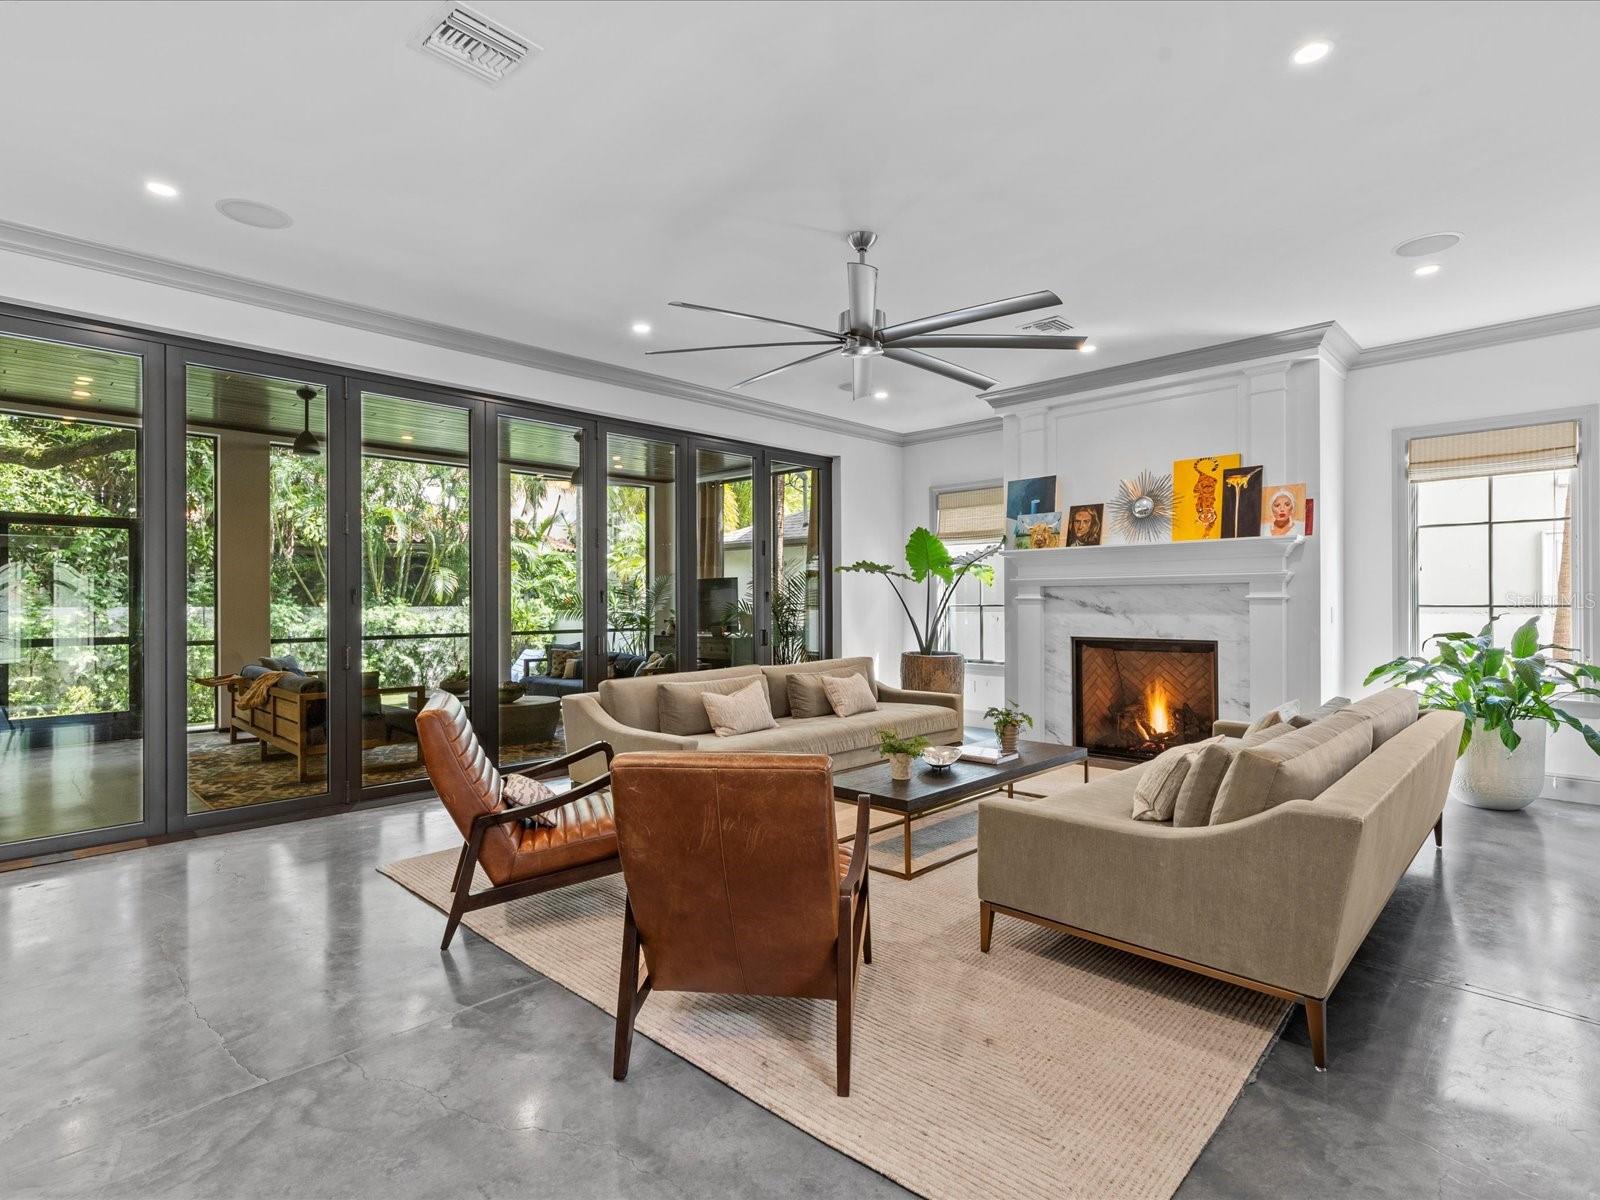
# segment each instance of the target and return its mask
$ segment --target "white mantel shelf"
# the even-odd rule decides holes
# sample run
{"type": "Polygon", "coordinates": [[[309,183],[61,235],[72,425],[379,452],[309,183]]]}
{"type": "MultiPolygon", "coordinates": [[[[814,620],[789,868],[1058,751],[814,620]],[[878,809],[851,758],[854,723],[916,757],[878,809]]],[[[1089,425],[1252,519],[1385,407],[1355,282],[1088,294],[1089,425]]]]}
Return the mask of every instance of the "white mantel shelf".
{"type": "Polygon", "coordinates": [[[1294,576],[1294,564],[1308,539],[1300,535],[1290,540],[1263,537],[1004,551],[1005,571],[1008,587],[1031,590],[1054,585],[1246,582],[1258,587],[1274,583],[1280,593],[1294,576]]]}

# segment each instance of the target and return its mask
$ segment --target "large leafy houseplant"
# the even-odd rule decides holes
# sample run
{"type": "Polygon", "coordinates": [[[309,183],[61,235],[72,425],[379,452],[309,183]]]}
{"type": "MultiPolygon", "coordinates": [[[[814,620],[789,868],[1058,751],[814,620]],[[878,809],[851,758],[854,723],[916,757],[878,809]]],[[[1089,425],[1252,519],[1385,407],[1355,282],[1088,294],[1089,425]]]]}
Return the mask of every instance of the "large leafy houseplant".
{"type": "Polygon", "coordinates": [[[1600,666],[1552,657],[1549,652],[1565,648],[1540,642],[1535,618],[1518,627],[1505,648],[1494,644],[1492,620],[1477,634],[1449,632],[1426,639],[1423,648],[1434,645],[1432,656],[1402,656],[1369,671],[1366,684],[1382,681],[1412,687],[1421,684],[1421,708],[1459,711],[1466,718],[1458,750],[1457,784],[1461,798],[1480,807],[1515,809],[1532,802],[1542,788],[1546,733],[1565,725],[1579,732],[1592,751],[1600,755],[1600,734],[1561,705],[1571,697],[1600,697],[1600,666]]]}
{"type": "Polygon", "coordinates": [[[982,561],[1000,549],[997,544],[955,557],[939,537],[924,527],[917,527],[906,542],[904,570],[890,564],[863,560],[836,568],[839,572],[881,575],[886,578],[907,616],[920,655],[938,654],[949,606],[959,584],[969,575],[989,585],[994,581],[994,567],[982,561]],[[895,582],[895,579],[927,586],[921,624],[895,582]],[[944,585],[936,590],[934,580],[944,585]]]}

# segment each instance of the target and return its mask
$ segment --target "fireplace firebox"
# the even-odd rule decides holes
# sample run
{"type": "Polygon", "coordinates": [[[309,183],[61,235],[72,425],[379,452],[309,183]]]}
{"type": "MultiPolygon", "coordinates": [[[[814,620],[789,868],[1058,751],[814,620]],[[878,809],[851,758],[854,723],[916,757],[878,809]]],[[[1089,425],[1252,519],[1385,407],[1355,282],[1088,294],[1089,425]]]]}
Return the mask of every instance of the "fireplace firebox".
{"type": "Polygon", "coordinates": [[[1072,638],[1074,741],[1096,756],[1129,761],[1144,761],[1171,747],[1208,738],[1218,714],[1217,642],[1213,641],[1128,638],[1072,638]]]}

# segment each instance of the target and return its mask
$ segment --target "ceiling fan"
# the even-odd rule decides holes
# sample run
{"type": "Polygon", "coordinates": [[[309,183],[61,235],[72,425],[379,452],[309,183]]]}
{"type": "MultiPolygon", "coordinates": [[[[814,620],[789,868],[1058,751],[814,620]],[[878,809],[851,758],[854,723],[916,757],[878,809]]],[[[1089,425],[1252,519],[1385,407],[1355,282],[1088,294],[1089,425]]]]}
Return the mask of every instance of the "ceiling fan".
{"type": "Polygon", "coordinates": [[[793,346],[823,346],[827,348],[743,380],[731,386],[742,388],[804,364],[842,354],[852,365],[852,397],[858,401],[872,394],[870,374],[872,360],[879,356],[916,367],[984,391],[996,385],[996,380],[923,351],[960,348],[1080,350],[1088,339],[1077,335],[1043,335],[944,333],[939,331],[1008,315],[1061,305],[1058,295],[1046,290],[889,325],[876,305],[877,269],[866,262],[866,255],[877,239],[874,233],[860,229],[845,236],[859,258],[847,264],[848,309],[840,314],[838,330],[681,301],[670,302],[671,306],[727,315],[816,334],[813,340],[752,343],[647,351],[650,356],[708,351],[793,346]]]}

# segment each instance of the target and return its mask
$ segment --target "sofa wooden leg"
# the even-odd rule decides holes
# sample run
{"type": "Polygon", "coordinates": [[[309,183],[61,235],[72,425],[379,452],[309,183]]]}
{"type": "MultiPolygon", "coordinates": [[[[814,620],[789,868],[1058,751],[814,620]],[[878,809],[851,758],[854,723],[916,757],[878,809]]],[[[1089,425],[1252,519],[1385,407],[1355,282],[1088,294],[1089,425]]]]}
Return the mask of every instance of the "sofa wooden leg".
{"type": "Polygon", "coordinates": [[[1433,829],[1434,838],[1436,845],[1442,847],[1442,834],[1444,813],[1443,815],[1442,811],[1433,829]]]}
{"type": "Polygon", "coordinates": [[[988,953],[990,949],[994,915],[993,905],[984,900],[980,904],[980,952],[988,953]]]}
{"type": "Polygon", "coordinates": [[[1314,1066],[1319,1071],[1326,1071],[1326,1027],[1325,1000],[1306,997],[1302,1001],[1304,1006],[1314,1066]]]}

